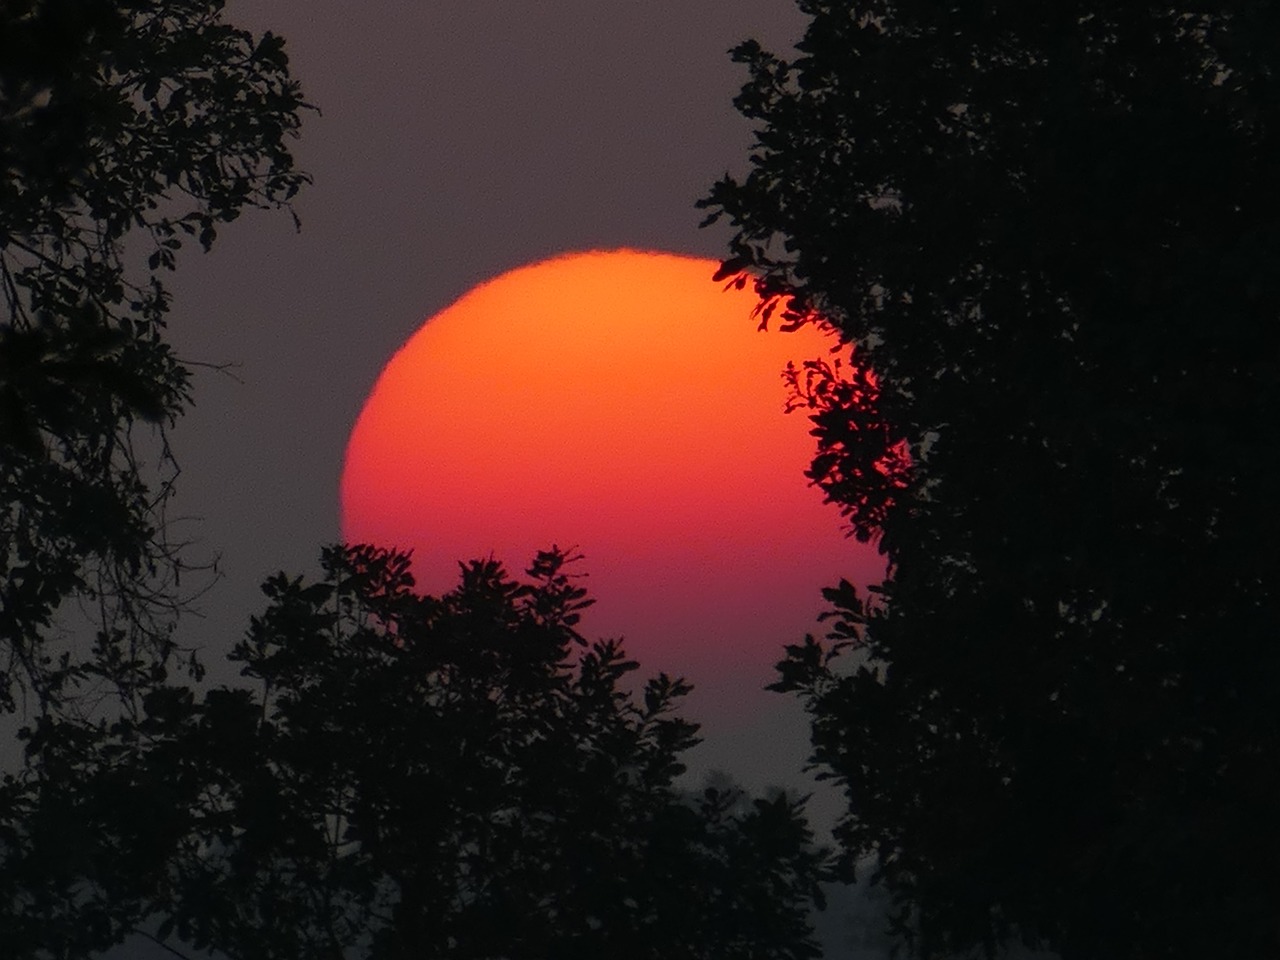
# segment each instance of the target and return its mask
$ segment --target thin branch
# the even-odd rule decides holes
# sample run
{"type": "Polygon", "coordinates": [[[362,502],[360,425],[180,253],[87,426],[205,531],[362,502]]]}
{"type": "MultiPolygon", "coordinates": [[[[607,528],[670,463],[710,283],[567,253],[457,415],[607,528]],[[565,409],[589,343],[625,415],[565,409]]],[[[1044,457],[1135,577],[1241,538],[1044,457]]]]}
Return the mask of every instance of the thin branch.
{"type": "Polygon", "coordinates": [[[192,958],[166,943],[158,939],[153,935],[148,932],[137,927],[134,927],[133,932],[146,938],[158,946],[182,960],[192,960],[192,958]]]}
{"type": "Polygon", "coordinates": [[[241,362],[233,361],[216,363],[214,362],[193,360],[177,357],[178,363],[185,367],[199,367],[209,369],[226,376],[230,378],[239,384],[244,385],[246,381],[237,374],[231,371],[242,366],[241,362]]]}

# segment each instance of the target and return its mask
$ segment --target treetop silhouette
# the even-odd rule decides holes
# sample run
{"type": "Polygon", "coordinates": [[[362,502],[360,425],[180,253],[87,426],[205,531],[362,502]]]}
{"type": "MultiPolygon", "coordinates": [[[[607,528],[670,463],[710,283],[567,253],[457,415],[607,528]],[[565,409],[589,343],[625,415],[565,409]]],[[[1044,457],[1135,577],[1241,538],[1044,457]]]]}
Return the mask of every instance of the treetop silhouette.
{"type": "Polygon", "coordinates": [[[21,856],[9,856],[0,879],[25,892],[11,943],[77,953],[97,935],[99,948],[151,919],[158,940],[258,960],[304,956],[813,957],[809,912],[828,867],[793,797],[749,799],[732,790],[689,795],[674,785],[698,728],[673,712],[688,684],[661,674],[633,692],[621,682],[635,667],[616,641],[585,642],[574,623],[588,601],[560,550],[538,554],[525,580],[513,580],[495,560],[462,564],[459,586],[439,598],[416,595],[404,555],[363,547],[326,549],[320,582],[277,575],[264,584],[269,603],[232,655],[256,688],[222,688],[199,697],[185,687],[152,690],[140,721],[123,720],[88,751],[60,736],[66,723],[51,720],[28,744],[49,777],[34,796],[21,856]],[[69,823],[84,824],[71,859],[49,855],[69,823]]]}

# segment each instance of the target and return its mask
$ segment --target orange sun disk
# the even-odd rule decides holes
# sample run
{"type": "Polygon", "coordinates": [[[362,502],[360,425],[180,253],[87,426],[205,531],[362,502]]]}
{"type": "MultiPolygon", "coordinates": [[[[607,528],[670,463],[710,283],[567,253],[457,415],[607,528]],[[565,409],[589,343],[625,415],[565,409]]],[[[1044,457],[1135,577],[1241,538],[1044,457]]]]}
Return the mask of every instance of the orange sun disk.
{"type": "Polygon", "coordinates": [[[436,593],[455,584],[459,560],[493,555],[519,573],[539,548],[576,545],[585,556],[586,585],[598,601],[580,625],[587,636],[622,636],[648,675],[661,670],[686,675],[715,699],[732,698],[731,684],[768,682],[783,645],[801,639],[822,607],[820,588],[844,577],[867,584],[883,578],[883,559],[844,536],[838,514],[802,476],[815,448],[803,413],[784,414],[783,367],[828,352],[832,343],[816,330],[757,333],[751,315],[757,296],[711,281],[717,262],[667,254],[619,250],[567,255],[512,271],[477,287],[423,324],[385,367],[352,430],[341,481],[342,534],[346,540],[412,549],[419,586],[436,593]]]}

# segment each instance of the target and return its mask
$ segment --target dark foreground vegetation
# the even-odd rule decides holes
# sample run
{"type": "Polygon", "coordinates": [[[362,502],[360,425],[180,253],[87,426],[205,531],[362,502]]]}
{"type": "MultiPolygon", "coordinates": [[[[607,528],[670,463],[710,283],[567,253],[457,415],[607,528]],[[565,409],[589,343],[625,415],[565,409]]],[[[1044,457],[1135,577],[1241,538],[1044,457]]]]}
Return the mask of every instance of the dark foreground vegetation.
{"type": "Polygon", "coordinates": [[[20,957],[78,957],[139,932],[183,950],[210,948],[229,958],[355,957],[778,958],[815,957],[808,919],[829,869],[792,797],[750,799],[734,791],[709,789],[696,797],[676,789],[681,753],[697,742],[696,727],[673,713],[687,686],[661,675],[635,693],[623,680],[635,668],[615,642],[586,643],[574,626],[589,602],[560,551],[539,554],[524,580],[511,579],[495,560],[466,564],[458,588],[438,598],[415,594],[407,556],[368,548],[331,548],[322,554],[323,579],[313,583],[278,575],[263,585],[270,604],[230,655],[253,686],[193,691],[189,686],[155,685],[142,696],[140,711],[97,726],[41,716],[26,738],[31,775],[5,797],[21,814],[4,839],[5,943],[20,957]]]}
{"type": "MultiPolygon", "coordinates": [[[[801,1],[809,27],[792,61],[747,42],[734,53],[750,73],[737,105],[758,129],[747,175],[718,182],[702,205],[735,228],[722,278],[756,285],[768,301],[761,322],[825,325],[846,349],[792,371],[793,403],[814,419],[813,480],[890,563],[878,592],[832,585],[831,635],[789,647],[776,687],[802,697],[813,719],[813,763],[845,789],[838,871],[864,865],[892,897],[901,942],[921,957],[962,956],[1021,940],[1078,960],[1278,956],[1280,739],[1277,583],[1280,315],[1280,11],[1259,0],[1175,4],[801,1]]],[[[244,209],[285,207],[306,181],[288,151],[306,108],[279,38],[236,29],[215,0],[0,1],[0,710],[22,732],[0,787],[0,952],[20,960],[88,957],[134,934],[244,960],[320,957],[815,957],[807,918],[831,869],[793,798],[681,793],[673,783],[697,729],[675,712],[685,684],[662,676],[635,690],[624,651],[576,632],[585,597],[563,552],[540,553],[522,579],[493,562],[463,564],[459,586],[439,598],[415,594],[403,555],[364,547],[327,548],[317,582],[279,575],[266,582],[268,604],[233,651],[246,685],[210,689],[180,638],[184,557],[164,518],[175,470],[163,441],[190,399],[190,372],[166,343],[167,276],[185,243],[208,248],[244,209]],[[68,624],[70,609],[93,611],[87,629],[68,624]]]]}
{"type": "Polygon", "coordinates": [[[898,905],[899,928],[925,956],[981,950],[1017,937],[1079,959],[1279,955],[1280,836],[1271,823],[1280,795],[1280,568],[1269,559],[1280,532],[1280,179],[1280,7],[1252,0],[1188,3],[804,2],[809,26],[793,61],[744,43],[734,54],[751,72],[737,104],[759,131],[748,175],[719,182],[703,205],[736,228],[724,275],[750,278],[777,307],[771,322],[824,324],[852,347],[857,369],[820,359],[795,372],[795,402],[813,415],[818,448],[810,474],[862,538],[878,541],[891,573],[878,594],[833,588],[838,627],[832,639],[793,647],[777,686],[803,696],[813,720],[814,760],[845,787],[849,807],[839,835],[848,863],[867,856],[898,905]]]}

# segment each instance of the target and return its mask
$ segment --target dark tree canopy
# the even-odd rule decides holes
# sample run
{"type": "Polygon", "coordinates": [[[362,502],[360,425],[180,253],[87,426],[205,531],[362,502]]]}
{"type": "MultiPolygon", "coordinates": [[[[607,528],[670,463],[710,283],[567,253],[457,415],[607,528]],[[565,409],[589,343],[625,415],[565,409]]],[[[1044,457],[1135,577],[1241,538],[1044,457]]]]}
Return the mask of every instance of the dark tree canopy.
{"type": "Polygon", "coordinates": [[[154,680],[173,651],[168,618],[182,564],[163,518],[175,471],[163,435],[188,402],[189,371],[163,338],[170,298],[161,279],[188,238],[209,249],[219,224],[235,219],[244,208],[285,205],[306,178],[294,168],[288,146],[304,106],[278,36],[254,36],[223,21],[221,0],[0,0],[0,401],[0,711],[15,710],[19,692],[44,709],[65,706],[85,681],[106,682],[125,694],[154,680]],[[99,610],[95,649],[63,658],[50,642],[57,612],[73,596],[99,610]]]}
{"type": "Polygon", "coordinates": [[[634,667],[614,640],[587,644],[574,627],[587,599],[558,551],[540,554],[524,580],[514,580],[493,560],[463,565],[459,587],[438,598],[414,594],[407,556],[364,548],[331,548],[323,554],[324,579],[314,583],[278,574],[263,586],[270,603],[231,656],[258,688],[219,689],[197,699],[187,687],[152,690],[140,722],[122,721],[89,752],[74,738],[78,727],[55,719],[41,725],[31,745],[48,777],[26,818],[30,833],[6,840],[23,850],[0,874],[0,904],[17,903],[17,915],[0,918],[13,957],[80,956],[96,935],[99,948],[150,917],[158,939],[214,949],[234,960],[294,960],[299,957],[744,958],[815,957],[808,917],[828,868],[793,798],[755,799],[712,789],[695,798],[675,788],[682,753],[696,742],[696,727],[672,712],[688,686],[662,675],[631,693],[623,680],[634,667]]]}
{"type": "Polygon", "coordinates": [[[848,668],[813,640],[791,651],[781,686],[803,694],[813,717],[814,759],[844,783],[850,805],[840,835],[850,860],[872,854],[923,954],[992,945],[1014,934],[1055,946],[1068,958],[1276,956],[1279,840],[1272,821],[1280,796],[1280,622],[1274,546],[1280,533],[1280,178],[1280,7],[1255,0],[1161,4],[804,0],[809,27],[791,63],[747,42],[734,52],[751,74],[736,104],[758,127],[749,175],[720,181],[703,204],[737,231],[723,275],[752,274],[788,323],[824,322],[854,348],[858,371],[817,360],[796,374],[797,401],[813,414],[818,450],[811,475],[864,538],[876,537],[891,567],[883,592],[868,602],[846,586],[830,592],[842,620],[836,641],[861,648],[848,668]]]}

